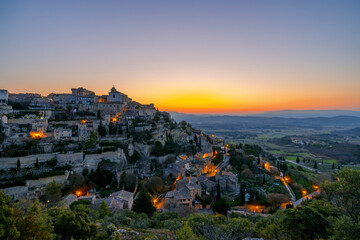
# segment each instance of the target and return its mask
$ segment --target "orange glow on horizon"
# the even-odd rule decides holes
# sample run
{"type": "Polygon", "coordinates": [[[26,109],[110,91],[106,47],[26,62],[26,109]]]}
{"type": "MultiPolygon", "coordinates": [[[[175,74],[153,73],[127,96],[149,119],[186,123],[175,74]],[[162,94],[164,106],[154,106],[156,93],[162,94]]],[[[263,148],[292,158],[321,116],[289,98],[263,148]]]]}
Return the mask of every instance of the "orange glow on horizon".
{"type": "MultiPolygon", "coordinates": [[[[224,85],[220,87],[208,86],[204,81],[202,88],[192,89],[190,85],[186,85],[186,89],[179,86],[175,90],[163,83],[157,86],[157,94],[154,96],[154,90],[149,86],[148,90],[140,90],[137,85],[120,90],[128,95],[135,101],[142,103],[154,103],[156,108],[162,111],[173,111],[192,114],[251,114],[269,111],[289,110],[326,110],[331,109],[360,110],[360,98],[356,90],[356,85],[346,90],[338,91],[340,86],[334,87],[325,92],[321,91],[324,86],[317,86],[310,90],[307,88],[302,90],[302,86],[295,88],[287,86],[274,88],[271,84],[260,87],[258,85],[245,87],[241,86],[224,85]]],[[[49,86],[44,86],[44,89],[35,88],[33,89],[29,88],[25,89],[8,87],[8,90],[13,93],[26,92],[40,93],[43,97],[52,92],[57,93],[68,93],[73,83],[72,81],[67,87],[63,86],[51,87],[57,91],[53,90],[49,92],[49,86]]],[[[95,83],[82,86],[93,91],[98,95],[107,94],[112,84],[99,86],[95,83]]]]}

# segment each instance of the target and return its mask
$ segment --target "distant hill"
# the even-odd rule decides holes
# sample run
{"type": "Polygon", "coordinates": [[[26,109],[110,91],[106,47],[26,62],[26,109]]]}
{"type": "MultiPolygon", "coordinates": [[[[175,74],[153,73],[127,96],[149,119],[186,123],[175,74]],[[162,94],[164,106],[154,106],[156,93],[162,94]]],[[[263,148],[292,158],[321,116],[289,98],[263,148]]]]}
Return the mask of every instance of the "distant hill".
{"type": "Polygon", "coordinates": [[[353,128],[360,127],[360,117],[352,116],[321,117],[301,118],[268,117],[252,116],[240,116],[218,115],[205,115],[183,114],[173,114],[172,117],[178,122],[185,120],[195,127],[200,128],[237,129],[252,129],[256,128],[279,129],[306,128],[320,129],[329,128],[353,128]]]}
{"type": "Polygon", "coordinates": [[[332,133],[334,134],[348,136],[360,136],[360,127],[356,128],[355,128],[347,130],[333,131],[332,133]]]}
{"type": "Polygon", "coordinates": [[[251,116],[264,117],[274,117],[293,118],[307,118],[322,117],[326,117],[347,116],[351,116],[360,117],[360,111],[342,110],[282,110],[280,111],[270,111],[262,113],[256,114],[251,115],[251,116]]]}

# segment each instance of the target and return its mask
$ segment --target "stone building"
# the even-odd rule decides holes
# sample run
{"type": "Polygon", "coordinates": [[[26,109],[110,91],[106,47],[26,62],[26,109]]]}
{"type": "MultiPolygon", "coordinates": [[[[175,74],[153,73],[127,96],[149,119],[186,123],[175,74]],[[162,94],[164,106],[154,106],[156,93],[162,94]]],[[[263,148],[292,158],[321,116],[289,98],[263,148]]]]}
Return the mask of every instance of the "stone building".
{"type": "Polygon", "coordinates": [[[59,141],[60,140],[70,140],[72,136],[72,130],[70,129],[66,129],[58,128],[60,129],[55,129],[54,132],[54,136],[55,140],[59,141]]]}

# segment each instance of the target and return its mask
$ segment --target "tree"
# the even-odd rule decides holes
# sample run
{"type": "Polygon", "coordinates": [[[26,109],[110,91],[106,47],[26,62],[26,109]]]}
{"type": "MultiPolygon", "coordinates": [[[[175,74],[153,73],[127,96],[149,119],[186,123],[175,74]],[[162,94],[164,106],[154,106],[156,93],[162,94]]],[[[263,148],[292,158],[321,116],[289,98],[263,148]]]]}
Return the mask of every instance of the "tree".
{"type": "Polygon", "coordinates": [[[282,203],[285,203],[289,201],[290,200],[289,197],[283,194],[277,193],[271,193],[269,194],[268,195],[268,202],[270,206],[271,210],[272,210],[276,209],[280,207],[282,203]]]}
{"type": "Polygon", "coordinates": [[[335,167],[335,164],[333,162],[332,164],[332,168],[334,171],[335,167]]]}
{"type": "Polygon", "coordinates": [[[280,223],[282,227],[284,232],[293,240],[309,240],[325,238],[327,233],[326,234],[326,230],[328,223],[324,217],[324,216],[319,213],[315,210],[309,207],[299,206],[296,208],[291,208],[284,211],[284,216],[280,223]]]}
{"type": "Polygon", "coordinates": [[[115,135],[116,134],[116,130],[112,121],[111,123],[110,121],[109,126],[109,135],[115,135]]]}
{"type": "Polygon", "coordinates": [[[99,109],[97,112],[97,119],[101,119],[101,113],[99,109]]]}
{"type": "Polygon", "coordinates": [[[111,214],[111,213],[107,205],[103,200],[99,208],[98,213],[98,219],[104,219],[105,216],[110,216],[111,214]]]}
{"type": "Polygon", "coordinates": [[[153,194],[156,194],[158,192],[162,192],[164,185],[163,181],[160,177],[154,176],[152,177],[150,177],[146,182],[146,187],[149,192],[153,194]]]}
{"type": "Polygon", "coordinates": [[[60,208],[54,208],[49,210],[49,213],[53,220],[54,233],[57,238],[54,237],[54,239],[62,239],[67,240],[74,239],[78,240],[83,239],[88,239],[91,237],[96,235],[97,229],[96,225],[92,224],[87,214],[83,212],[74,212],[68,209],[60,208]]]}
{"type": "Polygon", "coordinates": [[[134,201],[132,210],[137,213],[144,213],[150,217],[153,216],[156,210],[156,208],[152,203],[150,195],[143,189],[142,188],[137,197],[134,201]]]}
{"type": "Polygon", "coordinates": [[[125,190],[133,192],[135,188],[138,181],[137,178],[138,177],[134,174],[133,173],[125,174],[125,172],[124,171],[123,177],[123,181],[125,190]]]}
{"type": "Polygon", "coordinates": [[[326,197],[333,202],[356,223],[360,223],[360,203],[359,205],[360,193],[359,189],[360,183],[360,170],[351,169],[347,168],[342,169],[344,170],[339,171],[338,176],[338,181],[334,182],[325,181],[321,186],[321,188],[325,194],[326,197]]]}
{"type": "Polygon", "coordinates": [[[107,132],[105,126],[103,126],[101,119],[100,121],[100,125],[98,127],[98,132],[101,137],[102,137],[106,136],[107,132]]]}
{"type": "Polygon", "coordinates": [[[126,132],[127,138],[130,138],[130,133],[128,123],[127,121],[126,126],[126,132]]]}
{"type": "Polygon", "coordinates": [[[0,143],[4,143],[3,142],[5,138],[5,134],[3,124],[1,120],[0,121],[0,143]]]}
{"type": "Polygon", "coordinates": [[[300,161],[299,157],[297,155],[296,159],[296,163],[299,163],[300,161]]]}
{"type": "Polygon", "coordinates": [[[317,169],[318,168],[317,163],[317,161],[314,161],[314,169],[317,169]]]}
{"type": "Polygon", "coordinates": [[[62,196],[62,191],[61,193],[62,185],[57,183],[54,181],[52,182],[46,186],[45,191],[45,201],[49,207],[55,206],[61,200],[62,196]]]}
{"type": "Polygon", "coordinates": [[[18,238],[20,234],[16,227],[15,222],[16,224],[16,218],[14,214],[15,212],[15,208],[9,197],[7,197],[3,191],[0,191],[0,239],[16,239],[18,238]]]}
{"type": "Polygon", "coordinates": [[[151,153],[156,156],[162,156],[164,155],[164,151],[162,143],[160,141],[156,141],[153,147],[152,148],[152,149],[151,153]]]}
{"type": "Polygon", "coordinates": [[[216,200],[219,201],[221,197],[221,188],[219,183],[219,179],[217,182],[217,193],[216,200]]]}
{"type": "Polygon", "coordinates": [[[36,158],[35,167],[38,168],[39,168],[39,162],[38,158],[36,158]]]}
{"type": "Polygon", "coordinates": [[[94,148],[98,137],[97,138],[97,134],[95,132],[91,131],[90,133],[90,137],[89,138],[85,143],[85,148],[88,149],[94,148]]]}
{"type": "Polygon", "coordinates": [[[133,155],[130,156],[130,161],[127,163],[131,164],[135,164],[138,160],[140,160],[141,157],[138,151],[135,150],[133,154],[133,155]]]}
{"type": "Polygon", "coordinates": [[[17,160],[17,171],[20,171],[21,165],[19,157],[17,160]]]}
{"type": "Polygon", "coordinates": [[[68,179],[70,190],[76,190],[82,188],[85,184],[85,179],[83,175],[78,173],[74,173],[69,176],[68,179]]]}
{"type": "Polygon", "coordinates": [[[247,179],[253,178],[254,176],[251,170],[247,168],[245,169],[241,172],[241,176],[247,179]]]}
{"type": "Polygon", "coordinates": [[[202,238],[200,238],[195,234],[193,233],[191,228],[189,227],[187,221],[185,224],[180,230],[176,231],[176,239],[179,240],[199,240],[202,238]]]}
{"type": "Polygon", "coordinates": [[[36,200],[29,209],[27,209],[17,222],[17,227],[20,232],[20,239],[27,240],[31,240],[35,239],[40,240],[48,240],[53,239],[52,233],[53,229],[51,218],[41,204],[36,200]]]}
{"type": "Polygon", "coordinates": [[[221,198],[215,202],[212,207],[213,211],[224,215],[226,216],[227,215],[227,211],[231,209],[231,207],[230,200],[227,198],[221,198]]]}

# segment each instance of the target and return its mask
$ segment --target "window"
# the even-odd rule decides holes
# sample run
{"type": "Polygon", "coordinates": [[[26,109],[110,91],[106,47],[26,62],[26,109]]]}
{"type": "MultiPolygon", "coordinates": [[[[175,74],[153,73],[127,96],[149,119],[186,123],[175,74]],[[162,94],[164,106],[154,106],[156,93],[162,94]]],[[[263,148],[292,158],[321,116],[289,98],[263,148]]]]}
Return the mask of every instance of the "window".
{"type": "Polygon", "coordinates": [[[114,93],[113,98],[115,98],[115,94],[114,93]]]}

